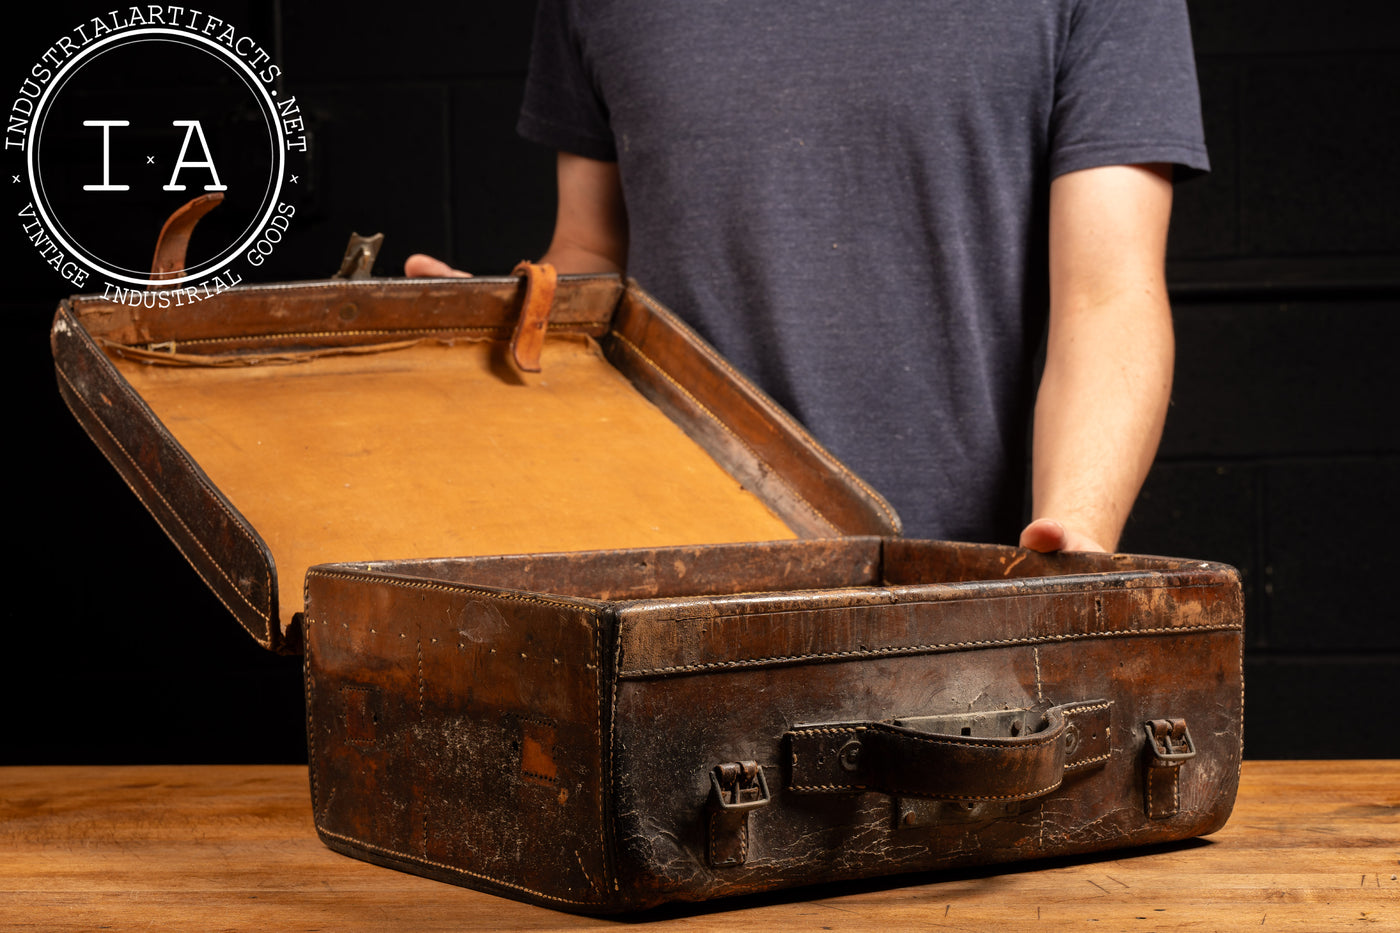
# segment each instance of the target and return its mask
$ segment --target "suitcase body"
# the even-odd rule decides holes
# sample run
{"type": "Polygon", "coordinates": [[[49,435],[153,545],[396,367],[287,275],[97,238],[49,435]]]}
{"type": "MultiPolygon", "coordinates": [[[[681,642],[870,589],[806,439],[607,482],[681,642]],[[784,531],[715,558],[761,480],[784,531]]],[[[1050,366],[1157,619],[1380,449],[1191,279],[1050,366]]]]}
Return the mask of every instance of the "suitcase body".
{"type": "Polygon", "coordinates": [[[1007,548],[897,539],[848,540],[320,566],[308,575],[307,680],[313,798],[318,829],[331,848],[398,868],[575,911],[624,910],[834,880],[1101,850],[1203,835],[1222,827],[1234,799],[1239,771],[1242,679],[1239,587],[1234,572],[1220,565],[1116,555],[1038,556],[1007,548]]]}
{"type": "Polygon", "coordinates": [[[305,652],[310,767],[315,824],[327,845],[360,858],[560,909],[602,913],[841,879],[1090,851],[1204,835],[1224,825],[1235,795],[1241,748],[1241,599],[1237,574],[1220,564],[1122,555],[1039,555],[1012,548],[903,540],[889,507],[644,293],[611,277],[584,277],[559,283],[539,375],[513,369],[502,355],[530,300],[510,278],[444,282],[328,282],[235,289],[195,305],[139,307],[80,297],[61,306],[52,332],[60,389],[78,419],[245,629],[270,649],[305,652]]]}

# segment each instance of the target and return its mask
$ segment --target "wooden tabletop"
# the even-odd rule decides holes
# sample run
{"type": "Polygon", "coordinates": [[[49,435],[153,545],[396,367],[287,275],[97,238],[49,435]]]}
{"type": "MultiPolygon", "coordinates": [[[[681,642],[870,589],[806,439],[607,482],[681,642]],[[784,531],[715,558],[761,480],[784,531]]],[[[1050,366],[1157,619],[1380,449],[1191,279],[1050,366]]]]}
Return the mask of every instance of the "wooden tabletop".
{"type": "MultiPolygon", "coordinates": [[[[567,915],[373,866],[330,852],[314,836],[305,767],[146,766],[95,768],[29,767],[0,769],[0,930],[324,931],[571,930],[618,926],[620,921],[567,915]]],[[[1132,853],[910,877],[684,907],[647,915],[649,928],[752,930],[1056,930],[1291,930],[1295,931],[1400,930],[1400,761],[1262,762],[1246,762],[1238,803],[1227,827],[1215,836],[1132,853]]]]}

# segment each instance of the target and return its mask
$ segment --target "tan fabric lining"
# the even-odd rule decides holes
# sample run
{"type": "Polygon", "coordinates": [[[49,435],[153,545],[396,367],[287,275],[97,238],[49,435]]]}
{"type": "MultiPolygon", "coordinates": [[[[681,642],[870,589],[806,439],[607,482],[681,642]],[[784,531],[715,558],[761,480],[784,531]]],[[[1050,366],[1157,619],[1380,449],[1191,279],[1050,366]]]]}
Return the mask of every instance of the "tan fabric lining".
{"type": "Polygon", "coordinates": [[[293,365],[216,368],[153,366],[120,359],[113,361],[176,438],[269,544],[279,571],[283,624],[300,605],[299,590],[308,566],[326,562],[786,539],[796,535],[763,504],[734,480],[609,365],[589,338],[552,334],[544,348],[542,374],[522,376],[507,369],[502,342],[423,343],[383,354],[323,357],[293,365]]]}

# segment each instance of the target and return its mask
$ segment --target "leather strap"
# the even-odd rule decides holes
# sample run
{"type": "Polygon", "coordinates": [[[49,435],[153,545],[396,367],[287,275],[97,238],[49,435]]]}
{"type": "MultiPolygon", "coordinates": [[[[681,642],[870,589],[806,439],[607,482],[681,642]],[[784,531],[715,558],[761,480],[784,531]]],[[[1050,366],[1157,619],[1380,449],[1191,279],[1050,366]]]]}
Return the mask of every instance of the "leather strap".
{"type": "Polygon", "coordinates": [[[1041,796],[1058,788],[1066,773],[1102,764],[1110,755],[1110,701],[1094,700],[1056,706],[1045,710],[1043,727],[1026,735],[1007,738],[934,733],[886,722],[845,723],[794,728],[788,735],[791,766],[789,790],[802,793],[844,793],[873,791],[893,795],[962,800],[1022,800],[1041,796]]]}
{"type": "Polygon", "coordinates": [[[711,773],[712,792],[709,802],[708,839],[708,858],[711,868],[723,868],[741,865],[746,862],[749,846],[749,811],[768,805],[770,796],[762,768],[753,759],[717,765],[711,773]]]}
{"type": "Polygon", "coordinates": [[[1166,819],[1176,815],[1180,809],[1179,775],[1182,764],[1197,754],[1184,718],[1154,719],[1144,724],[1147,751],[1144,784],[1144,809],[1150,820],[1166,819]]]}
{"type": "Polygon", "coordinates": [[[175,210],[166,221],[159,234],[152,262],[149,290],[165,287],[160,282],[178,278],[184,274],[187,248],[192,231],[203,216],[221,203],[224,197],[223,192],[214,192],[194,198],[175,210]]]}
{"type": "Polygon", "coordinates": [[[510,347],[512,360],[517,368],[526,372],[537,372],[541,371],[540,358],[557,283],[557,273],[552,265],[521,261],[514,269],[512,274],[524,277],[525,293],[519,317],[511,339],[510,347]]]}

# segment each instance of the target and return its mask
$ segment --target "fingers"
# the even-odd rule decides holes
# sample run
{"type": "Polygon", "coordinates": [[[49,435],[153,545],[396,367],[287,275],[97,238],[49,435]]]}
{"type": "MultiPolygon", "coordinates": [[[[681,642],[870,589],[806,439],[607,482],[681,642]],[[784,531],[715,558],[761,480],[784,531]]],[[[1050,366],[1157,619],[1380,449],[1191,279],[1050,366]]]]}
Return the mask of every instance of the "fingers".
{"type": "Polygon", "coordinates": [[[406,277],[470,277],[470,273],[455,269],[444,262],[426,254],[413,254],[405,260],[404,270],[406,277]]]}
{"type": "Polygon", "coordinates": [[[1040,552],[1048,552],[1060,550],[1065,547],[1066,535],[1064,527],[1057,521],[1050,519],[1039,519],[1029,524],[1023,531],[1020,537],[1020,546],[1040,552]]]}
{"type": "Polygon", "coordinates": [[[1107,550],[1092,538],[1067,527],[1057,519],[1042,518],[1032,522],[1023,531],[1020,538],[1020,546],[1040,552],[1065,551],[1089,551],[1102,552],[1107,550]]]}

